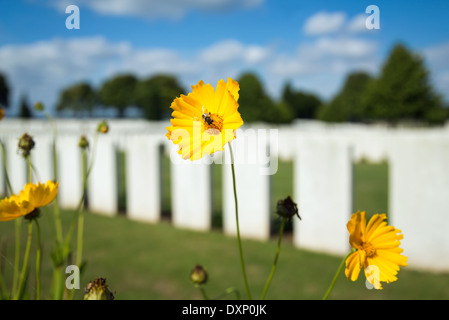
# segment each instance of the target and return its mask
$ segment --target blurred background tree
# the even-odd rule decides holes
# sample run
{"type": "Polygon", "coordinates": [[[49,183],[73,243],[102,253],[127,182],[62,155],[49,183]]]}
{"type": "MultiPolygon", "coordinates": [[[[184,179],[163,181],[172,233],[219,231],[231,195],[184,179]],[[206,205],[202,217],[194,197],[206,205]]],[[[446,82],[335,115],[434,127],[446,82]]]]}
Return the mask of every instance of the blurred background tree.
{"type": "Polygon", "coordinates": [[[99,91],[99,97],[102,104],[106,107],[111,107],[116,109],[118,117],[123,117],[125,112],[126,108],[135,104],[135,89],[138,82],[137,78],[131,74],[121,74],[115,76],[110,79],[106,80],[102,85],[99,91]]]}
{"type": "Polygon", "coordinates": [[[318,96],[308,93],[301,91],[296,91],[291,87],[291,83],[286,83],[282,92],[282,100],[287,106],[291,111],[293,118],[311,119],[315,119],[319,108],[322,104],[322,102],[318,96]]]}
{"type": "Polygon", "coordinates": [[[0,105],[4,107],[8,107],[9,105],[9,99],[10,91],[9,87],[8,82],[5,75],[1,73],[0,74],[0,105]]]}
{"type": "Polygon", "coordinates": [[[68,87],[63,90],[60,95],[56,108],[57,111],[63,111],[68,110],[73,111],[75,115],[79,116],[83,114],[90,113],[97,102],[97,95],[95,91],[88,82],[81,82],[68,87]]]}
{"type": "Polygon", "coordinates": [[[24,119],[29,119],[33,117],[32,114],[31,108],[29,103],[28,98],[26,94],[22,94],[20,98],[19,107],[19,112],[18,117],[24,119]]]}
{"type": "Polygon", "coordinates": [[[174,76],[159,74],[137,82],[134,93],[135,104],[141,109],[145,118],[151,120],[160,120],[165,118],[169,118],[173,110],[169,108],[174,99],[184,93],[184,90],[174,76]]]}
{"type": "Polygon", "coordinates": [[[343,122],[347,121],[352,122],[361,122],[365,117],[365,112],[363,102],[367,86],[373,81],[373,77],[367,73],[363,72],[355,72],[348,75],[341,90],[329,103],[322,105],[316,117],[321,120],[335,122],[343,122]]]}
{"type": "Polygon", "coordinates": [[[293,114],[288,103],[282,101],[276,104],[266,92],[261,82],[255,73],[247,72],[241,75],[237,80],[239,83],[240,88],[239,95],[239,111],[244,117],[244,122],[254,122],[258,121],[270,123],[287,123],[292,121],[293,114]]]}
{"type": "Polygon", "coordinates": [[[413,53],[402,44],[396,44],[391,51],[381,71],[380,76],[368,85],[364,99],[365,117],[370,120],[380,120],[395,123],[399,121],[414,121],[436,123],[444,122],[447,118],[447,109],[443,107],[442,99],[435,92],[430,83],[429,76],[429,72],[426,68],[422,58],[418,55],[413,53]]]}

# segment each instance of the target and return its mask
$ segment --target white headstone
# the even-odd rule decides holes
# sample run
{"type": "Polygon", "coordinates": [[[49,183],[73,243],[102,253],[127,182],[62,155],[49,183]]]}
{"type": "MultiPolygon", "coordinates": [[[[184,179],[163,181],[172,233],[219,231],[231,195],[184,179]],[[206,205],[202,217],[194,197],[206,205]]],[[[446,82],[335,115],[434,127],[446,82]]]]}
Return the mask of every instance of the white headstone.
{"type": "Polygon", "coordinates": [[[401,231],[404,237],[401,241],[401,246],[404,250],[404,255],[408,257],[409,266],[436,271],[449,271],[449,168],[449,135],[426,135],[422,132],[398,137],[391,142],[390,173],[390,209],[389,218],[392,225],[401,231]]]}
{"type": "Polygon", "coordinates": [[[318,137],[306,137],[298,139],[296,146],[297,152],[294,161],[294,200],[298,205],[300,215],[303,220],[294,219],[293,241],[296,246],[303,248],[336,254],[345,254],[349,252],[349,236],[346,226],[352,212],[352,155],[350,146],[345,142],[328,136],[318,137]]]}
{"type": "MultiPolygon", "coordinates": [[[[244,132],[238,130],[237,137],[232,143],[232,150],[234,155],[235,181],[237,193],[239,228],[241,237],[262,240],[268,239],[270,235],[270,227],[272,214],[270,196],[270,171],[268,168],[270,161],[269,156],[267,159],[267,151],[268,145],[266,139],[259,139],[260,137],[255,130],[249,129],[244,132]]],[[[225,145],[225,160],[223,174],[223,224],[225,234],[232,235],[236,235],[237,231],[236,222],[236,212],[232,172],[229,145],[225,145]]]]}
{"type": "Polygon", "coordinates": [[[180,157],[175,161],[173,160],[175,156],[171,156],[171,175],[172,219],[173,225],[177,227],[201,231],[209,231],[211,227],[211,166],[200,161],[182,160],[179,155],[175,155],[180,157]]]}
{"type": "Polygon", "coordinates": [[[127,216],[132,219],[150,222],[157,222],[160,220],[161,210],[160,169],[159,152],[160,138],[148,135],[134,135],[129,137],[126,143],[126,175],[127,197],[127,216]]]}
{"type": "Polygon", "coordinates": [[[107,215],[116,215],[118,212],[117,169],[116,150],[111,138],[107,135],[99,135],[96,150],[92,150],[89,154],[88,166],[93,156],[93,164],[92,169],[88,178],[88,206],[90,211],[107,215]]]}
{"type": "Polygon", "coordinates": [[[23,190],[25,185],[28,181],[28,176],[27,161],[18,150],[19,137],[16,138],[11,136],[7,139],[6,144],[7,160],[7,164],[8,174],[12,189],[13,193],[18,194],[22,190],[23,190]]]}
{"type": "Polygon", "coordinates": [[[31,155],[32,160],[36,173],[33,172],[33,180],[38,181],[44,183],[50,180],[54,180],[53,167],[53,158],[52,141],[52,137],[45,135],[34,136],[35,143],[35,147],[32,152],[31,155]]]}
{"type": "Polygon", "coordinates": [[[67,209],[76,209],[78,206],[81,199],[82,193],[81,157],[81,152],[78,144],[80,136],[75,135],[62,135],[57,138],[56,144],[58,168],[58,175],[57,179],[59,183],[58,195],[61,207],[67,209]]]}

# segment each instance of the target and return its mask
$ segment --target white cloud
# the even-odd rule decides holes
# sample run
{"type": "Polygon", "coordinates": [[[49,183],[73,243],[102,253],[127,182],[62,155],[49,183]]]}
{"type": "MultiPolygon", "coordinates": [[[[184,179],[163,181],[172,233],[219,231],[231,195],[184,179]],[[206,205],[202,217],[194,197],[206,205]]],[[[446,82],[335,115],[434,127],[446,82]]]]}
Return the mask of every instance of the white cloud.
{"type": "MultiPolygon", "coordinates": [[[[254,7],[262,4],[265,0],[125,0],[79,0],[75,3],[81,7],[87,7],[96,12],[104,15],[127,16],[140,17],[148,19],[158,19],[163,18],[176,19],[180,19],[190,12],[194,11],[213,12],[219,12],[237,10],[254,7]]],[[[54,6],[65,10],[66,6],[74,3],[67,0],[60,1],[54,0],[50,0],[54,6]]]]}
{"type": "Polygon", "coordinates": [[[307,19],[304,26],[304,30],[305,34],[310,35],[316,35],[332,33],[338,32],[343,26],[345,22],[346,18],[346,14],[342,12],[329,13],[325,12],[320,12],[307,19]]]}
{"type": "Polygon", "coordinates": [[[364,13],[360,13],[352,18],[347,24],[346,28],[348,32],[353,33],[367,32],[368,30],[366,27],[366,20],[368,16],[364,13]]]}
{"type": "Polygon", "coordinates": [[[269,50],[261,46],[253,45],[245,45],[238,41],[230,39],[232,40],[224,40],[214,44],[200,52],[199,57],[201,61],[212,64],[219,64],[231,62],[243,62],[249,64],[256,64],[261,62],[268,57],[270,53],[269,50]]]}
{"type": "Polygon", "coordinates": [[[199,50],[188,56],[184,55],[180,52],[164,48],[134,48],[128,42],[112,43],[101,37],[91,37],[87,38],[57,39],[42,41],[25,45],[9,45],[0,47],[0,72],[5,72],[12,86],[15,101],[21,93],[27,93],[32,101],[40,100],[51,106],[56,103],[60,90],[79,81],[87,81],[97,87],[107,78],[115,74],[129,72],[143,78],[158,73],[167,73],[172,74],[179,78],[186,88],[200,79],[211,82],[215,82],[221,78],[232,77],[237,77],[243,68],[253,67],[264,60],[268,54],[268,50],[260,46],[243,44],[234,40],[218,42],[199,50]]]}
{"type": "Polygon", "coordinates": [[[430,77],[438,93],[445,95],[445,100],[449,103],[449,95],[448,91],[449,85],[449,42],[444,43],[440,44],[424,49],[419,53],[424,57],[426,65],[427,65],[430,71],[430,77]]]}

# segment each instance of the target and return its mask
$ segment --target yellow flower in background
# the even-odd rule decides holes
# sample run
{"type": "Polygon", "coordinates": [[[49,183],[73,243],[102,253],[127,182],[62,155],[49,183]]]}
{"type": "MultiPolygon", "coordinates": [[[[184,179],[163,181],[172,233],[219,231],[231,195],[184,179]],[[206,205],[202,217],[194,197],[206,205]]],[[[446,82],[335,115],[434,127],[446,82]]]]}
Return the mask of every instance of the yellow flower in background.
{"type": "Polygon", "coordinates": [[[24,189],[17,195],[13,195],[0,201],[0,221],[10,221],[29,214],[36,210],[49,204],[56,198],[58,191],[58,182],[47,181],[47,184],[39,183],[35,184],[29,183],[25,185],[24,189]]]}
{"type": "Polygon", "coordinates": [[[4,110],[0,105],[0,120],[2,120],[3,119],[5,114],[4,110]]]}
{"type": "Polygon", "coordinates": [[[173,110],[171,122],[171,126],[166,128],[168,132],[165,136],[179,146],[178,154],[181,154],[183,159],[197,160],[208,154],[223,150],[224,145],[235,138],[235,131],[244,123],[238,111],[239,83],[228,77],[227,83],[223,80],[218,81],[216,90],[209,84],[199,81],[197,85],[192,86],[192,91],[187,95],[182,95],[174,100],[170,106],[173,110]]]}
{"type": "Polygon", "coordinates": [[[353,214],[350,220],[347,224],[347,228],[350,234],[349,240],[351,245],[356,251],[351,254],[346,260],[346,267],[345,274],[347,278],[353,281],[357,280],[359,274],[362,268],[364,268],[366,279],[377,289],[382,289],[380,282],[384,282],[389,283],[397,280],[396,276],[400,266],[407,266],[407,257],[400,254],[404,250],[399,248],[401,239],[403,239],[401,231],[387,224],[385,214],[374,214],[367,225],[366,220],[366,212],[359,212],[353,214]]]}

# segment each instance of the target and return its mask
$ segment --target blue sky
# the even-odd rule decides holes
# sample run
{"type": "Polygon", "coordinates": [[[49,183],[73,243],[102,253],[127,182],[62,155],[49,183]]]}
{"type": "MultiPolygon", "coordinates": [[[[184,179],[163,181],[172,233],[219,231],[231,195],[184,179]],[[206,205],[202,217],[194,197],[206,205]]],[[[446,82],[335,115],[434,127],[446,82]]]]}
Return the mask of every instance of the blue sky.
{"type": "Polygon", "coordinates": [[[348,72],[364,70],[376,76],[393,45],[400,41],[423,57],[431,73],[431,78],[438,92],[449,101],[449,24],[447,20],[449,1],[442,0],[426,1],[387,1],[217,0],[0,0],[0,72],[5,73],[13,90],[14,105],[20,94],[27,94],[31,101],[43,101],[51,108],[55,103],[61,89],[76,82],[88,81],[97,88],[107,78],[118,73],[131,72],[142,78],[161,72],[175,75],[187,90],[201,79],[214,85],[220,78],[237,77],[243,72],[252,71],[258,74],[269,94],[276,100],[287,80],[297,89],[314,93],[328,100],[338,91],[348,72]],[[364,11],[368,5],[377,5],[380,11],[380,30],[367,30],[364,24],[369,15],[364,11]],[[80,29],[67,30],[65,8],[72,4],[78,6],[80,11],[80,29]]]}

